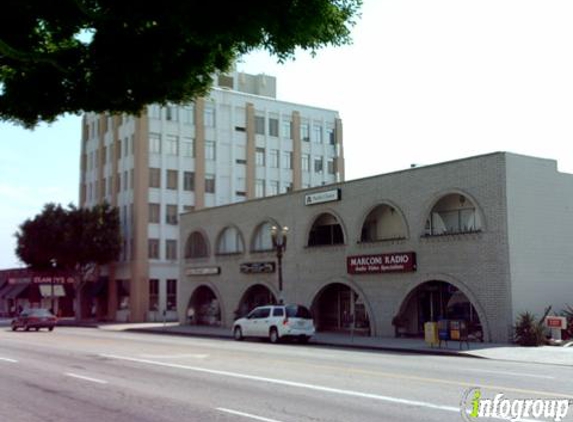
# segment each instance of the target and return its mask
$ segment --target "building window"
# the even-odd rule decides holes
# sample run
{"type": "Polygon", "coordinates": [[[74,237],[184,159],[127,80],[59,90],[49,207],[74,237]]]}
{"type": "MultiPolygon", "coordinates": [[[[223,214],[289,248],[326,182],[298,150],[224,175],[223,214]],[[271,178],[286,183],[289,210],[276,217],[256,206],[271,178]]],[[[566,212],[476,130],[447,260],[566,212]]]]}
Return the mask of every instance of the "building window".
{"type": "Polygon", "coordinates": [[[168,239],[170,240],[166,240],[166,259],[169,260],[173,260],[171,261],[177,260],[177,240],[168,239]]]}
{"type": "Polygon", "coordinates": [[[177,307],[177,279],[167,279],[167,291],[166,298],[167,302],[166,305],[168,310],[172,311],[176,311],[177,307]]]}
{"type": "Polygon", "coordinates": [[[149,203],[149,223],[160,223],[160,204],[156,203],[149,203]]]}
{"type": "Polygon", "coordinates": [[[314,172],[317,173],[322,173],[323,171],[323,158],[321,157],[314,159],[314,172]]]}
{"type": "Polygon", "coordinates": [[[187,125],[191,125],[194,124],[194,114],[193,107],[191,106],[185,106],[181,108],[181,112],[182,122],[187,125]]]}
{"type": "Polygon", "coordinates": [[[255,162],[257,166],[265,166],[265,149],[263,148],[256,148],[255,155],[255,162]]]}
{"type": "Polygon", "coordinates": [[[309,234],[308,246],[316,246],[327,245],[344,244],[344,239],[342,228],[334,215],[327,213],[322,213],[315,221],[309,234]]]}
{"type": "Polygon", "coordinates": [[[310,155],[306,154],[302,154],[302,171],[310,171],[310,155]]]}
{"type": "Polygon", "coordinates": [[[255,182],[255,197],[257,198],[261,198],[265,196],[265,181],[261,179],[257,179],[255,182]]]}
{"type": "Polygon", "coordinates": [[[268,196],[277,195],[279,192],[279,182],[277,181],[269,181],[268,185],[267,194],[268,196]]]}
{"type": "Polygon", "coordinates": [[[177,205],[173,205],[169,204],[167,205],[166,206],[166,223],[172,225],[176,225],[178,222],[178,210],[177,205]]]}
{"type": "Polygon", "coordinates": [[[178,155],[178,137],[176,136],[171,135],[167,135],[166,144],[166,153],[170,155],[178,155]]]}
{"type": "Polygon", "coordinates": [[[273,168],[279,168],[279,150],[271,149],[269,155],[269,166],[273,168]]]}
{"type": "Polygon", "coordinates": [[[283,152],[283,168],[288,169],[292,169],[292,162],[293,154],[294,153],[286,151],[288,152],[283,152]]]}
{"type": "Polygon", "coordinates": [[[150,117],[154,119],[161,119],[161,110],[160,106],[156,105],[150,105],[149,108],[148,107],[150,117]]]}
{"type": "Polygon", "coordinates": [[[207,127],[215,127],[215,109],[212,107],[205,107],[204,112],[204,126],[207,127]]]}
{"type": "Polygon", "coordinates": [[[335,164],[333,159],[328,159],[327,164],[327,168],[328,174],[335,174],[335,164]]]}
{"type": "Polygon", "coordinates": [[[206,240],[203,235],[199,232],[195,231],[196,232],[191,233],[186,242],[185,249],[185,258],[202,258],[208,256],[208,248],[206,240]]]}
{"type": "Polygon", "coordinates": [[[255,116],[255,133],[257,134],[264,135],[265,133],[265,117],[263,116],[255,116]]]}
{"type": "Polygon", "coordinates": [[[387,240],[405,239],[407,235],[405,223],[401,215],[393,206],[383,204],[378,206],[369,213],[364,222],[361,232],[361,242],[371,242],[387,240]]]}
{"type": "Polygon", "coordinates": [[[148,258],[151,259],[159,259],[159,239],[155,239],[151,238],[153,239],[148,239],[148,258]]]}
{"type": "Polygon", "coordinates": [[[205,144],[205,159],[209,161],[213,161],[216,160],[216,149],[215,142],[213,141],[206,141],[205,144]]]}
{"type": "Polygon", "coordinates": [[[189,172],[185,171],[184,174],[184,190],[187,191],[194,191],[195,185],[195,176],[194,172],[189,172]]]}
{"type": "Polygon", "coordinates": [[[287,193],[292,192],[293,188],[293,184],[288,182],[283,185],[283,193],[287,193]]]}
{"type": "Polygon", "coordinates": [[[157,311],[159,308],[159,280],[157,279],[149,279],[149,310],[152,311],[157,311]]]}
{"type": "Polygon", "coordinates": [[[269,135],[274,137],[278,137],[279,133],[279,122],[278,118],[269,118],[269,135]]]}
{"type": "Polygon", "coordinates": [[[160,188],[161,186],[161,169],[157,168],[149,168],[149,187],[152,188],[160,188]]]}
{"type": "Polygon", "coordinates": [[[271,235],[271,229],[272,225],[271,222],[265,222],[258,227],[253,238],[252,251],[269,251],[273,250],[272,240],[271,235]]]}
{"type": "Polygon", "coordinates": [[[167,170],[167,189],[173,190],[177,190],[178,188],[178,171],[176,170],[167,170]]]}
{"type": "Polygon", "coordinates": [[[240,253],[244,251],[244,244],[240,232],[234,227],[227,227],[219,236],[217,243],[217,249],[216,247],[217,254],[229,254],[240,253]]]}
{"type": "Polygon", "coordinates": [[[181,147],[182,149],[182,155],[188,157],[195,157],[194,144],[194,143],[193,139],[188,137],[184,137],[182,141],[181,147]]]}
{"type": "Polygon", "coordinates": [[[161,153],[161,138],[160,134],[153,133],[149,133],[149,152],[158,154],[161,153]]]}
{"type": "Polygon", "coordinates": [[[327,135],[327,139],[329,140],[330,145],[335,145],[336,143],[335,131],[333,126],[329,124],[326,128],[327,135]]]}
{"type": "Polygon", "coordinates": [[[213,174],[206,174],[205,177],[205,192],[208,193],[215,193],[215,175],[213,174]]]}
{"type": "Polygon", "coordinates": [[[313,124],[313,138],[314,142],[318,143],[322,143],[322,127],[319,125],[315,124],[314,126],[313,124]]]}
{"type": "Polygon", "coordinates": [[[283,120],[281,126],[281,133],[282,137],[288,139],[292,139],[292,129],[291,131],[292,126],[292,122],[289,120],[283,120]]]}
{"type": "Polygon", "coordinates": [[[175,106],[168,106],[164,109],[166,109],[166,120],[169,121],[178,121],[178,108],[175,106]]]}
{"type": "Polygon", "coordinates": [[[301,123],[300,128],[300,132],[301,140],[304,141],[310,141],[309,126],[309,124],[307,123],[301,123]]]}
{"type": "Polygon", "coordinates": [[[482,226],[481,217],[476,206],[467,196],[460,194],[451,194],[445,196],[434,205],[426,222],[425,232],[426,236],[431,236],[448,235],[466,233],[474,233],[482,230],[482,226]]]}

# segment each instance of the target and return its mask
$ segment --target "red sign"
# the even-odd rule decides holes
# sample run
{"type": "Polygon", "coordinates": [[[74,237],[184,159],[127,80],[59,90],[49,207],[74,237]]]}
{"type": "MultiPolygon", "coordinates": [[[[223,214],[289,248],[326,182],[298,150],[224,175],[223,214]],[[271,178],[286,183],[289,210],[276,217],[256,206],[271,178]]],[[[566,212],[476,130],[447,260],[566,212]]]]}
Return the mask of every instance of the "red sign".
{"type": "Polygon", "coordinates": [[[411,272],[416,271],[416,252],[401,252],[399,253],[393,253],[373,255],[369,255],[351,256],[347,257],[347,272],[350,274],[363,274],[382,273],[405,272],[411,272]]]}
{"type": "Polygon", "coordinates": [[[548,316],[545,321],[546,325],[548,328],[552,328],[565,329],[566,327],[566,318],[564,317],[548,316]]]}

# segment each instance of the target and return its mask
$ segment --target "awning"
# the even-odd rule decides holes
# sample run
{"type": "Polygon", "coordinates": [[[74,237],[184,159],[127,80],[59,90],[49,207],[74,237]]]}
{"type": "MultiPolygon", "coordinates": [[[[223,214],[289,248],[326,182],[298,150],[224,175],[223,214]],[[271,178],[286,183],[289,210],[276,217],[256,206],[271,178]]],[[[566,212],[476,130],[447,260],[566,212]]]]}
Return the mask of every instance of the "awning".
{"type": "Polygon", "coordinates": [[[41,296],[45,298],[48,297],[52,297],[52,286],[53,288],[53,297],[65,297],[66,295],[63,285],[59,284],[51,285],[40,284],[39,287],[40,292],[41,296]]]}
{"type": "Polygon", "coordinates": [[[31,284],[20,283],[22,284],[15,284],[11,286],[11,290],[7,291],[9,292],[4,293],[4,298],[7,299],[14,299],[20,296],[30,285],[31,284]]]}

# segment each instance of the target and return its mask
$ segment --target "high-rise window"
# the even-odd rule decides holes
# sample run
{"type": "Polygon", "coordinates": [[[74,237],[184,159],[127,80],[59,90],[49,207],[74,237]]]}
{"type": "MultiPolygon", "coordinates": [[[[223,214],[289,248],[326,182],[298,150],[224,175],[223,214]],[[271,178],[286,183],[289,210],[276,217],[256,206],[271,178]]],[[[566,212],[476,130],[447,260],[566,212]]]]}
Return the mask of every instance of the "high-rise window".
{"type": "Polygon", "coordinates": [[[257,179],[255,182],[255,195],[257,198],[261,198],[265,196],[265,181],[261,179],[257,179]]]}
{"type": "Polygon", "coordinates": [[[149,310],[152,311],[157,311],[159,308],[159,280],[157,279],[149,279],[149,310]]]}
{"type": "Polygon", "coordinates": [[[292,139],[292,132],[291,130],[292,124],[290,120],[283,120],[281,126],[281,136],[284,138],[288,139],[292,139]]]}
{"type": "Polygon", "coordinates": [[[269,166],[273,168],[278,168],[279,166],[279,150],[271,149],[269,155],[269,166]]]}
{"type": "Polygon", "coordinates": [[[166,296],[167,304],[166,302],[167,308],[167,310],[176,311],[177,307],[177,279],[167,279],[167,292],[166,296]]]}
{"type": "Polygon", "coordinates": [[[149,240],[148,238],[148,258],[151,259],[159,259],[159,239],[154,238],[150,238],[149,240]]]}
{"type": "Polygon", "coordinates": [[[161,186],[161,169],[157,168],[149,168],[149,187],[152,188],[160,188],[161,186]]]}
{"type": "Polygon", "coordinates": [[[166,112],[166,120],[171,121],[178,121],[178,108],[175,106],[168,106],[165,108],[166,112]]]}
{"type": "Polygon", "coordinates": [[[279,182],[277,181],[269,181],[268,186],[267,192],[267,196],[277,195],[279,192],[279,182]]]}
{"type": "Polygon", "coordinates": [[[171,135],[167,135],[166,142],[166,153],[170,155],[178,155],[178,136],[171,135]]]}
{"type": "Polygon", "coordinates": [[[301,123],[300,128],[300,132],[301,140],[304,141],[310,141],[309,126],[309,124],[307,123],[301,123]]]}
{"type": "Polygon", "coordinates": [[[167,224],[176,225],[178,220],[178,210],[177,205],[169,204],[167,205],[166,206],[166,222],[167,224]]]}
{"type": "Polygon", "coordinates": [[[177,190],[178,188],[178,171],[176,170],[167,170],[167,189],[173,190],[177,190]]]}
{"type": "Polygon", "coordinates": [[[215,193],[215,175],[213,174],[206,174],[205,177],[205,192],[208,193],[215,193]]]}
{"type": "Polygon", "coordinates": [[[282,168],[287,169],[292,169],[292,161],[293,153],[288,151],[282,153],[282,168]]]}
{"type": "Polygon", "coordinates": [[[184,190],[187,191],[194,191],[195,189],[195,173],[193,172],[189,172],[185,171],[184,174],[184,190]]]}
{"type": "Polygon", "coordinates": [[[333,125],[329,124],[328,123],[326,129],[327,137],[328,140],[331,146],[336,144],[335,131],[333,125]]]}
{"type": "Polygon", "coordinates": [[[215,141],[206,141],[205,144],[205,159],[211,161],[217,160],[216,159],[216,148],[215,141]]]}
{"type": "Polygon", "coordinates": [[[322,173],[323,171],[323,158],[321,157],[319,157],[314,159],[314,172],[318,173],[322,173]]]}
{"type": "Polygon", "coordinates": [[[149,203],[149,223],[160,223],[160,204],[156,203],[149,203]]]}
{"type": "Polygon", "coordinates": [[[194,123],[193,107],[191,106],[185,106],[181,108],[181,115],[182,121],[184,124],[191,125],[194,123]]]}
{"type": "Polygon", "coordinates": [[[278,118],[269,118],[269,135],[274,137],[278,137],[279,135],[279,122],[278,118]]]}
{"type": "Polygon", "coordinates": [[[255,162],[257,166],[265,166],[265,149],[263,148],[256,148],[255,155],[255,162]]]}
{"type": "Polygon", "coordinates": [[[166,241],[166,259],[169,260],[177,260],[177,240],[169,239],[167,240],[166,241]]]}
{"type": "Polygon", "coordinates": [[[207,127],[215,127],[215,109],[211,106],[206,106],[204,110],[204,126],[207,127]]]}
{"type": "Polygon", "coordinates": [[[335,174],[335,164],[333,159],[329,159],[327,162],[327,170],[328,174],[335,174]]]}
{"type": "Polygon", "coordinates": [[[313,127],[313,141],[317,143],[322,143],[322,126],[318,125],[319,124],[314,124],[313,127]]]}
{"type": "Polygon", "coordinates": [[[195,157],[194,146],[194,142],[192,138],[187,137],[183,137],[181,147],[182,151],[182,155],[188,157],[195,157]]]}
{"type": "Polygon", "coordinates": [[[309,171],[310,169],[310,155],[306,154],[302,154],[302,171],[309,171]]]}
{"type": "Polygon", "coordinates": [[[161,138],[160,134],[154,133],[149,133],[149,152],[152,153],[157,153],[157,154],[161,153],[161,138]]]}
{"type": "Polygon", "coordinates": [[[265,133],[265,117],[263,116],[255,116],[255,133],[258,134],[264,135],[265,133]]]}

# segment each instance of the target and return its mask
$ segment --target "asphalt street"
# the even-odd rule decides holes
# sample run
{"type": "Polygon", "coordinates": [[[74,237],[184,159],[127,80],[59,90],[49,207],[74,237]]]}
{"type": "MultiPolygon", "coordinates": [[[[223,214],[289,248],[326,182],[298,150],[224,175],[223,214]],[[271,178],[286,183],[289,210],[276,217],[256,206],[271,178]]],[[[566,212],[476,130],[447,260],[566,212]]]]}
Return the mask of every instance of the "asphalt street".
{"type": "MultiPolygon", "coordinates": [[[[273,345],[263,341],[236,341],[108,331],[87,328],[57,327],[54,332],[13,332],[6,328],[0,329],[0,421],[29,422],[77,422],[266,421],[275,422],[324,421],[464,421],[460,404],[471,388],[478,388],[484,397],[502,393],[507,398],[573,400],[573,368],[559,366],[498,361],[472,358],[338,349],[308,345],[288,344],[273,345]]],[[[573,406],[563,420],[573,421],[573,406]]],[[[555,420],[529,417],[524,420],[555,420]]],[[[491,417],[478,420],[500,420],[491,417]]]]}

